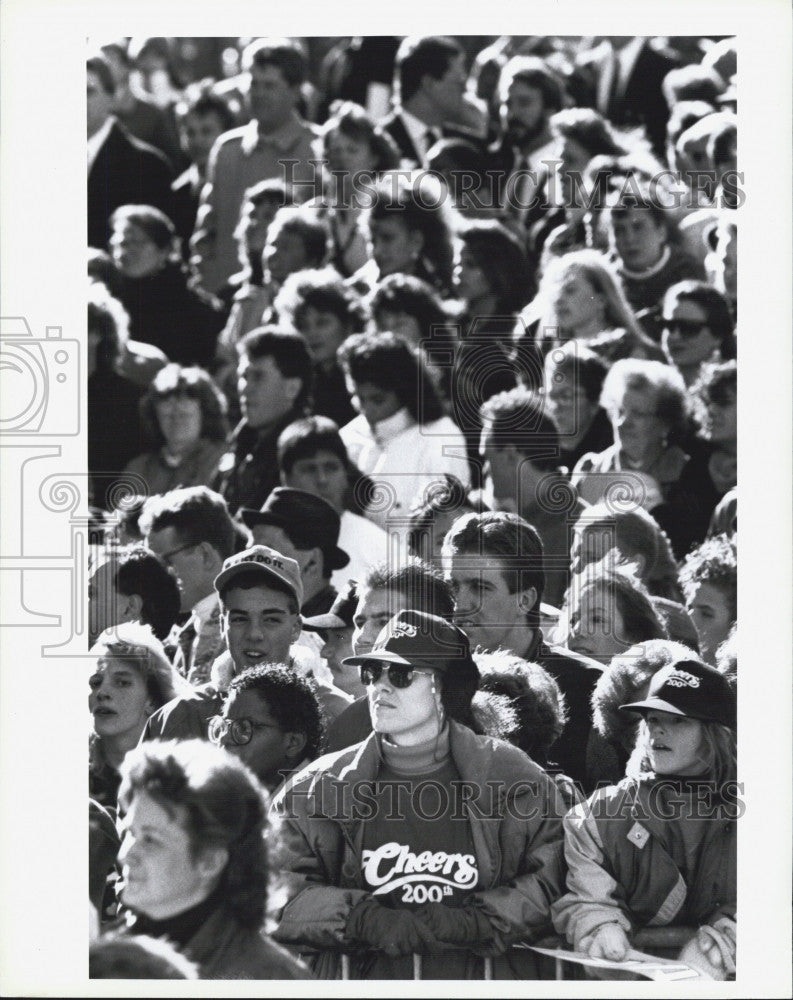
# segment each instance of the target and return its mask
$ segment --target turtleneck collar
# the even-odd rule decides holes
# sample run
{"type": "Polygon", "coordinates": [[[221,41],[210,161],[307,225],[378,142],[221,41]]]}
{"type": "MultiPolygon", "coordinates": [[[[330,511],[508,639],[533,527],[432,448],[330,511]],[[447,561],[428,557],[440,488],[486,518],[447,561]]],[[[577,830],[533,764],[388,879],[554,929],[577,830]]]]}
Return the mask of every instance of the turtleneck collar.
{"type": "Polygon", "coordinates": [[[222,902],[220,889],[218,886],[205,900],[183,912],[162,920],[155,920],[143,914],[136,914],[130,929],[137,934],[144,934],[157,938],[165,937],[181,950],[188,944],[212,913],[222,902]]]}
{"type": "Polygon", "coordinates": [[[397,772],[413,777],[432,772],[449,759],[450,752],[449,727],[446,723],[443,728],[436,736],[416,745],[406,746],[399,746],[391,742],[384,736],[378,737],[378,743],[383,760],[389,768],[397,772]]]}
{"type": "Polygon", "coordinates": [[[391,416],[375,424],[372,430],[373,437],[378,444],[382,445],[393,439],[399,434],[403,432],[415,424],[416,422],[407,409],[403,407],[391,416]]]}

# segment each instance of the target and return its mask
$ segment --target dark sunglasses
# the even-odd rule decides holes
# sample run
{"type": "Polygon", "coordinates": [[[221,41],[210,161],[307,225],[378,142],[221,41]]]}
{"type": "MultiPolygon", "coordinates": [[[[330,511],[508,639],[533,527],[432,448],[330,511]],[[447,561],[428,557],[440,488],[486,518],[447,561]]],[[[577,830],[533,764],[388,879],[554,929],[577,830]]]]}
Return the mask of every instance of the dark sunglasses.
{"type": "Polygon", "coordinates": [[[705,322],[691,320],[677,319],[662,319],[663,328],[671,332],[676,332],[682,337],[686,339],[692,339],[700,334],[709,324],[705,322]]]}
{"type": "Polygon", "coordinates": [[[420,670],[404,664],[386,664],[374,662],[360,666],[361,681],[366,687],[379,682],[385,668],[387,675],[388,681],[394,688],[401,689],[407,688],[413,683],[414,677],[420,674],[432,674],[430,670],[420,670]]]}

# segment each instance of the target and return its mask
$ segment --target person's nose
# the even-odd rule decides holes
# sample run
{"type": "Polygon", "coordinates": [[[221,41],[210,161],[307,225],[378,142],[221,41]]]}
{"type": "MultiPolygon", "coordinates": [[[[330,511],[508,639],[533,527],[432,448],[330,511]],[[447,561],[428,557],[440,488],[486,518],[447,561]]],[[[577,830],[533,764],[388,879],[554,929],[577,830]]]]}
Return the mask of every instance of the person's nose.
{"type": "Polygon", "coordinates": [[[123,836],[117,857],[119,864],[129,864],[131,860],[133,863],[135,859],[135,850],[136,842],[134,837],[128,831],[123,836]]]}
{"type": "Polygon", "coordinates": [[[253,619],[248,622],[245,636],[247,640],[256,641],[261,640],[264,636],[264,630],[260,622],[257,619],[253,619]]]}

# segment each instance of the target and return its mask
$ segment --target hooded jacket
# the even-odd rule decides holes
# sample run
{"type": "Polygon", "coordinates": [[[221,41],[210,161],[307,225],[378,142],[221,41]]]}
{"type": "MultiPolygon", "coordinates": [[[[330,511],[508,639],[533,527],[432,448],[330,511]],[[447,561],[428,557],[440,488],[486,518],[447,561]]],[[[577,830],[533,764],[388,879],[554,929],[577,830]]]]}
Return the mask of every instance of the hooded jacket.
{"type": "MultiPolygon", "coordinates": [[[[464,807],[470,823],[480,879],[471,901],[488,917],[494,929],[493,953],[500,954],[516,941],[539,936],[548,930],[551,903],[563,888],[561,819],[565,809],[553,781],[525,753],[500,740],[478,735],[454,722],[450,722],[450,753],[461,779],[473,792],[464,807]]],[[[339,950],[344,947],[346,922],[354,906],[370,896],[362,879],[362,846],[365,822],[356,788],[376,779],[381,763],[378,737],[373,733],[362,743],[317,760],[289,783],[273,801],[272,812],[280,818],[287,901],[273,937],[282,943],[325,953],[315,957],[314,970],[322,978],[333,977],[339,950]]]]}

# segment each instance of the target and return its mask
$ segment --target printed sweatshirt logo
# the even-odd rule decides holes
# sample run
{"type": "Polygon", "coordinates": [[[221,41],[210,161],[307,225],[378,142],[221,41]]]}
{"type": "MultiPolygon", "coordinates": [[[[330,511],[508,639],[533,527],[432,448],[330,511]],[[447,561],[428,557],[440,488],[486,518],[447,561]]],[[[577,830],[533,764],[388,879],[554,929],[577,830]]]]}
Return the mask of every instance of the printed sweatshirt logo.
{"type": "Polygon", "coordinates": [[[363,875],[367,884],[374,887],[373,895],[385,894],[412,883],[434,883],[456,889],[470,889],[477,883],[478,875],[475,856],[467,854],[425,851],[417,854],[411,851],[408,846],[394,842],[388,842],[373,850],[363,850],[363,875]]]}

